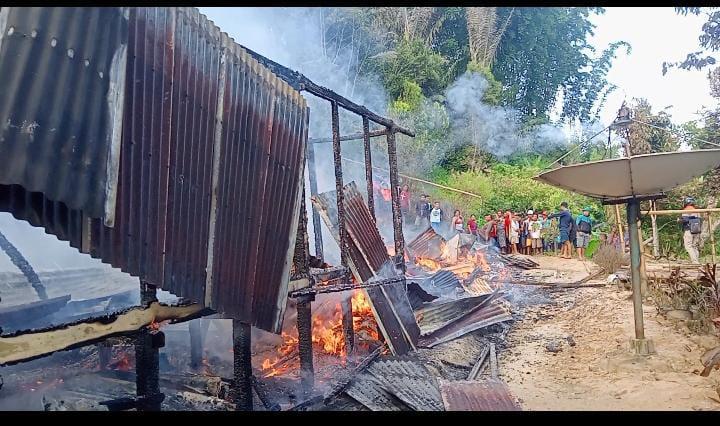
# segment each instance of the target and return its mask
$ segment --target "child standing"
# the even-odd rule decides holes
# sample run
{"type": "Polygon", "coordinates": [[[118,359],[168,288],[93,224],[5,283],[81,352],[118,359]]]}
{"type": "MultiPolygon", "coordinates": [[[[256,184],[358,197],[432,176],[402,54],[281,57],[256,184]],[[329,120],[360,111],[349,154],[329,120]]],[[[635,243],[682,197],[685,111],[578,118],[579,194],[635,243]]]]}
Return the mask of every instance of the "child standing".
{"type": "Polygon", "coordinates": [[[495,217],[497,238],[499,247],[502,254],[507,254],[506,246],[507,248],[507,241],[504,223],[504,218],[500,215],[496,215],[495,217]]]}
{"type": "Polygon", "coordinates": [[[442,215],[443,213],[440,207],[440,203],[436,201],[434,204],[434,208],[430,211],[430,224],[434,231],[439,234],[441,233],[441,229],[442,215]]]}
{"type": "Polygon", "coordinates": [[[455,210],[452,222],[454,232],[457,233],[464,233],[464,221],[462,216],[461,215],[460,210],[455,210]]]}
{"type": "Polygon", "coordinates": [[[511,252],[515,255],[518,251],[519,233],[520,228],[519,217],[517,214],[512,217],[510,225],[510,231],[509,235],[511,252]]]}
{"type": "Polygon", "coordinates": [[[542,247],[541,234],[542,224],[538,219],[537,214],[533,214],[529,223],[531,244],[530,248],[532,252],[531,254],[542,254],[542,247]]]}

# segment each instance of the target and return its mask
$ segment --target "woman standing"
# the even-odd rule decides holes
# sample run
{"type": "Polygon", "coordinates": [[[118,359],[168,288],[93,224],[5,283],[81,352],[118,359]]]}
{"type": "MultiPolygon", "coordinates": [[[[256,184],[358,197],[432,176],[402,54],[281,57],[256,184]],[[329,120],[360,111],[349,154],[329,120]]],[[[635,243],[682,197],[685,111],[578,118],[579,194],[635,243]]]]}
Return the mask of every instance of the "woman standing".
{"type": "Polygon", "coordinates": [[[509,239],[511,251],[515,255],[517,252],[517,245],[519,241],[519,234],[520,226],[519,219],[518,215],[514,215],[511,220],[510,227],[509,239]]]}
{"type": "Polygon", "coordinates": [[[471,234],[475,236],[479,235],[478,234],[478,227],[475,215],[473,213],[468,221],[468,229],[470,233],[471,234]]]}
{"type": "Polygon", "coordinates": [[[495,217],[497,237],[499,247],[502,254],[506,254],[507,252],[506,248],[507,244],[506,231],[505,233],[504,219],[502,215],[496,215],[495,217]]]}
{"type": "Polygon", "coordinates": [[[453,228],[456,233],[464,233],[464,223],[463,218],[460,213],[460,210],[455,210],[454,215],[452,221],[453,228]]]}

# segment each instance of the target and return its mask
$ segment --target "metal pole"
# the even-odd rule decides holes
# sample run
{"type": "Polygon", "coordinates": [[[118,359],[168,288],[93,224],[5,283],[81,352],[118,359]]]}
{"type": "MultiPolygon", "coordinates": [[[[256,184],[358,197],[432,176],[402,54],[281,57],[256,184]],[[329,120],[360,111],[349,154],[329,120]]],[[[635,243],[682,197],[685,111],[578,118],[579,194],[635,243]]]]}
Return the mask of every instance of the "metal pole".
{"type": "MultiPolygon", "coordinates": [[[[339,114],[337,102],[333,101],[331,105],[332,132],[335,176],[337,204],[338,230],[340,244],[341,266],[348,267],[348,255],[347,234],[345,220],[344,191],[342,167],[342,162],[339,123],[339,114]]],[[[343,326],[346,351],[350,354],[354,346],[354,335],[352,313],[352,308],[349,300],[345,300],[341,303],[343,319],[343,326]]],[[[345,275],[343,284],[349,281],[349,277],[345,275]]]]}
{"type": "Polygon", "coordinates": [[[389,129],[387,137],[389,168],[391,190],[393,223],[396,262],[404,275],[406,271],[406,266],[404,261],[405,247],[404,238],[402,228],[402,217],[400,205],[398,186],[398,171],[395,134],[389,129]]]}
{"type": "MultiPolygon", "coordinates": [[[[322,261],[323,258],[323,242],[322,237],[321,222],[319,214],[314,205],[311,205],[312,212],[315,250],[315,257],[322,261]]],[[[307,151],[308,149],[308,168],[310,191],[311,196],[314,196],[318,194],[318,190],[315,161],[315,150],[314,145],[308,144],[307,151]]]]}
{"type": "Polygon", "coordinates": [[[369,121],[367,117],[363,117],[363,136],[365,160],[365,168],[367,188],[367,201],[370,214],[374,222],[376,222],[374,203],[374,190],[373,185],[372,162],[369,126],[369,121]]]}
{"type": "Polygon", "coordinates": [[[252,377],[251,354],[251,326],[233,318],[233,348],[234,364],[233,399],[236,411],[253,411],[252,377]]]}
{"type": "Polygon", "coordinates": [[[653,351],[645,338],[644,331],[641,286],[641,262],[640,243],[638,228],[639,208],[640,210],[639,201],[634,198],[627,203],[627,212],[630,244],[631,266],[631,272],[633,295],[633,299],[635,330],[635,339],[631,341],[637,355],[646,355],[653,351]]]}

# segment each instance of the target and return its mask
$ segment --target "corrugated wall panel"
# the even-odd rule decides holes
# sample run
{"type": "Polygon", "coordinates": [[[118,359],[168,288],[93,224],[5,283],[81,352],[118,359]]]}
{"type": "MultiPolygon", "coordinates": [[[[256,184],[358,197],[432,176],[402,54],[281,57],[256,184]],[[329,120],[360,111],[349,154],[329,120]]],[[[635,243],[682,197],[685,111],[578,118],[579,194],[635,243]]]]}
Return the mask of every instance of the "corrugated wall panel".
{"type": "Polygon", "coordinates": [[[172,292],[197,301],[203,301],[206,275],[212,165],[221,49],[219,29],[194,9],[182,8],[178,10],[175,32],[175,62],[170,156],[171,160],[168,193],[168,207],[165,270],[165,288],[172,292]]]}
{"type": "MultiPolygon", "coordinates": [[[[72,246],[159,287],[196,302],[205,302],[229,317],[238,318],[270,331],[280,331],[300,210],[305,147],[309,112],[301,95],[250,56],[194,8],[130,8],[125,30],[128,35],[122,97],[122,120],[114,131],[123,131],[117,147],[117,168],[106,169],[107,158],[82,157],[88,167],[117,174],[116,204],[109,217],[90,214],[82,203],[75,210],[68,205],[77,194],[60,194],[58,201],[51,201],[52,187],[32,193],[23,181],[20,185],[0,185],[0,209],[71,242],[72,246]],[[215,244],[207,247],[211,233],[215,244]]],[[[7,154],[26,162],[31,173],[47,173],[51,169],[62,178],[72,174],[74,158],[32,163],[34,152],[15,152],[16,140],[7,154]]],[[[85,24],[84,43],[94,46],[87,34],[94,34],[97,11],[93,8],[74,17],[85,24]]],[[[94,127],[82,134],[79,144],[101,145],[92,138],[109,124],[90,114],[94,127]]],[[[40,120],[60,113],[66,106],[56,100],[49,111],[41,110],[40,120]]],[[[103,89],[88,85],[82,86],[83,98],[93,101],[103,89]]],[[[53,149],[54,140],[44,138],[36,141],[39,156],[53,149]]],[[[67,12],[54,9],[36,12],[52,21],[67,12]]],[[[91,198],[106,190],[105,184],[84,190],[91,198]]],[[[64,90],[45,78],[43,89],[55,93],[64,90]]],[[[99,50],[113,44],[105,37],[95,48],[99,50]]],[[[16,67],[9,70],[12,76],[25,71],[16,67]]],[[[38,68],[41,64],[27,61],[25,67],[38,68]]],[[[28,20],[33,14],[22,10],[18,13],[28,20]]],[[[88,114],[103,110],[102,104],[88,114]]]]}
{"type": "Polygon", "coordinates": [[[0,169],[0,185],[18,184],[30,192],[42,192],[48,199],[64,202],[69,208],[81,209],[93,217],[103,217],[105,210],[108,156],[113,138],[113,114],[121,111],[121,105],[112,104],[111,76],[118,67],[125,67],[120,61],[127,38],[127,22],[121,8],[11,8],[0,9],[0,75],[4,77],[0,89],[0,158],[8,159],[0,169]]]}

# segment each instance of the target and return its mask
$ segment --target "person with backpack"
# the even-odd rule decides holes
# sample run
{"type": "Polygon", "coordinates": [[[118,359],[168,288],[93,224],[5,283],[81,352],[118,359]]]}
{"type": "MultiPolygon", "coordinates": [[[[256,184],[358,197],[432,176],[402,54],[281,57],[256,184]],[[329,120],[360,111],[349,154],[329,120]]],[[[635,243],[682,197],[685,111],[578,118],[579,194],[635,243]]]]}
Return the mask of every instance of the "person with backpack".
{"type": "MultiPolygon", "coordinates": [[[[700,235],[702,231],[702,220],[696,213],[683,213],[678,220],[681,224],[683,232],[683,239],[685,248],[690,258],[692,263],[699,263],[699,251],[700,235]]],[[[684,199],[684,206],[683,210],[692,210],[696,209],[695,201],[691,196],[684,199]]]]}
{"type": "Polygon", "coordinates": [[[589,215],[590,211],[590,207],[585,207],[580,215],[577,216],[576,221],[576,243],[577,253],[580,260],[583,260],[585,256],[585,251],[587,248],[591,237],[592,229],[592,220],[589,215]]]}

